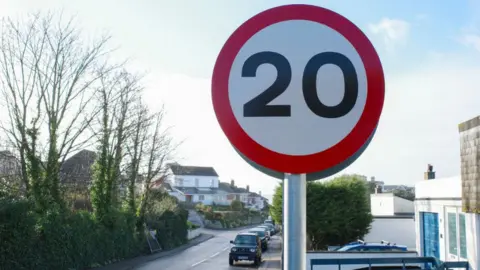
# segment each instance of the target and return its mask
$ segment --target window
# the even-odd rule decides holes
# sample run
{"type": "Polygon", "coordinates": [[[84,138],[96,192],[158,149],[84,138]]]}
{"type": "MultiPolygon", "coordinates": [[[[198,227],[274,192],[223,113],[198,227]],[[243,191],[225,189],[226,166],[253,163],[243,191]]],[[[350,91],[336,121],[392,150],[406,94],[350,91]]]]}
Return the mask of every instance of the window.
{"type": "Polygon", "coordinates": [[[176,178],[176,185],[179,186],[183,186],[183,178],[176,178]]]}
{"type": "Polygon", "coordinates": [[[463,214],[459,214],[459,228],[460,248],[460,257],[466,259],[467,259],[467,253],[466,234],[466,228],[465,215],[463,214]]]}
{"type": "Polygon", "coordinates": [[[199,195],[199,200],[201,201],[205,200],[205,196],[203,195],[199,195]]]}
{"type": "Polygon", "coordinates": [[[448,236],[449,248],[448,246],[449,253],[458,256],[457,237],[456,215],[456,214],[457,213],[448,213],[448,236]]]}

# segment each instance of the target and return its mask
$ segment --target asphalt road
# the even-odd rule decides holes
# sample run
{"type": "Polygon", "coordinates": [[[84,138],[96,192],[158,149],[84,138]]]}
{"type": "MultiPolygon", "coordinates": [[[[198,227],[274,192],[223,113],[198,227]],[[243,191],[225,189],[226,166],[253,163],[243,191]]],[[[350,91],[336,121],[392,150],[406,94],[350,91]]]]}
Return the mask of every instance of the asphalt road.
{"type": "MultiPolygon", "coordinates": [[[[229,241],[234,239],[236,235],[239,231],[215,231],[203,229],[205,233],[209,233],[215,235],[213,238],[198,245],[185,250],[177,254],[156,260],[140,266],[135,270],[184,270],[188,269],[199,270],[204,270],[245,269],[255,269],[256,267],[247,262],[243,263],[239,262],[233,266],[229,266],[228,261],[228,255],[231,245],[229,241]]],[[[263,253],[263,261],[259,269],[280,269],[281,238],[278,236],[273,236],[269,243],[269,250],[263,253]]]]}

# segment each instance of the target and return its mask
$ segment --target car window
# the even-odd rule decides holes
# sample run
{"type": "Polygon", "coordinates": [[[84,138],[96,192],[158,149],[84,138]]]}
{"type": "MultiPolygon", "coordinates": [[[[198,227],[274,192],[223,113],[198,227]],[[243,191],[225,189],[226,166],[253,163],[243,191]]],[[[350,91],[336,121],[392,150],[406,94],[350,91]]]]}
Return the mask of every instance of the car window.
{"type": "Polygon", "coordinates": [[[254,233],[258,235],[260,237],[265,237],[265,232],[263,231],[257,230],[259,231],[256,230],[254,231],[249,231],[250,233],[254,233]]]}
{"type": "Polygon", "coordinates": [[[254,236],[246,235],[237,235],[234,242],[236,244],[244,245],[245,244],[250,244],[255,245],[256,243],[256,238],[254,236]]]}

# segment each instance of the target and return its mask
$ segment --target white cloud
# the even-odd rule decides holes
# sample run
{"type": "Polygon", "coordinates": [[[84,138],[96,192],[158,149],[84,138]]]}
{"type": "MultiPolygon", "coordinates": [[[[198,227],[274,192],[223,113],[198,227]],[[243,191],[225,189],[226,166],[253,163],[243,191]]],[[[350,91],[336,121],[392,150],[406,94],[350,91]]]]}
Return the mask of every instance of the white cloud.
{"type": "Polygon", "coordinates": [[[480,51],[480,37],[479,35],[471,34],[466,34],[459,40],[465,45],[471,47],[473,47],[475,50],[480,51]]]}
{"type": "Polygon", "coordinates": [[[372,34],[376,35],[382,38],[385,46],[388,51],[393,51],[397,45],[405,43],[408,37],[410,28],[410,24],[406,21],[395,19],[383,18],[381,21],[375,24],[370,24],[368,28],[372,34]]]}

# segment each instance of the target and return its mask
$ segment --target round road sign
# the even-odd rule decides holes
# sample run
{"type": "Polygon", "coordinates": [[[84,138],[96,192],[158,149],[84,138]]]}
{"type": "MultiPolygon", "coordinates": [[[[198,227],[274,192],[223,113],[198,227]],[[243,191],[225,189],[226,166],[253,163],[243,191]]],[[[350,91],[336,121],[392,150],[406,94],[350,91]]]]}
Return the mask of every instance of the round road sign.
{"type": "Polygon", "coordinates": [[[375,130],[382,111],[384,99],[384,77],[381,62],[372,44],[359,28],[347,19],[336,13],[320,7],[308,5],[286,5],[266,10],[245,22],[231,35],[220,52],[214,68],[212,80],[212,99],[216,116],[222,129],[234,147],[248,159],[262,167],[278,172],[289,173],[313,173],[327,170],[344,163],[361,150],[375,130]]]}

